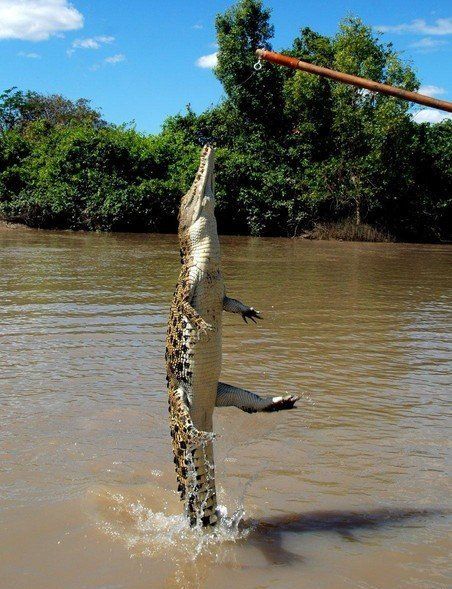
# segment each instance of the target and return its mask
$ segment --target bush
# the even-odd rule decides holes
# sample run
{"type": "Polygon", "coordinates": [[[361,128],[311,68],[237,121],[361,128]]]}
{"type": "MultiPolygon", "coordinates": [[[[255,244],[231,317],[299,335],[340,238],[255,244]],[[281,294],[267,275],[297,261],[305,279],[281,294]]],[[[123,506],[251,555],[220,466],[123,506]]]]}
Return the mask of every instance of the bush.
{"type": "MultiPolygon", "coordinates": [[[[391,235],[404,240],[438,240],[450,238],[452,203],[452,121],[418,125],[411,120],[409,103],[266,63],[260,71],[253,70],[256,46],[270,47],[273,33],[269,12],[260,0],[240,0],[216,20],[220,59],[215,72],[227,92],[220,104],[198,115],[188,108],[186,113],[167,118],[158,135],[145,135],[128,126],[109,126],[87,100],[70,101],[58,95],[47,96],[9,89],[0,96],[0,217],[35,227],[135,231],[176,231],[179,198],[191,185],[198,163],[200,145],[208,141],[217,145],[217,207],[219,231],[225,233],[296,236],[306,233],[323,238],[385,240],[391,235]]],[[[410,65],[404,63],[392,48],[356,17],[348,17],[340,23],[338,34],[328,38],[304,27],[286,53],[308,61],[414,90],[420,85],[410,65]]]]}
{"type": "Polygon", "coordinates": [[[357,225],[351,218],[345,220],[333,223],[316,224],[312,230],[302,236],[308,239],[327,240],[351,241],[374,242],[390,242],[395,240],[387,233],[380,231],[366,224],[357,225]]]}

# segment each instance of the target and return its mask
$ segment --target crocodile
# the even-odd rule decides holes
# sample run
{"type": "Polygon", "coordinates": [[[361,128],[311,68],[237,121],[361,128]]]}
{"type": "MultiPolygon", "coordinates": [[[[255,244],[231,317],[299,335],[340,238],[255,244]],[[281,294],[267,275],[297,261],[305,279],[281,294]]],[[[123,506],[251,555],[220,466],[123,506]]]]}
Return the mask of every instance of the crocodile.
{"type": "Polygon", "coordinates": [[[240,314],[244,321],[262,319],[258,310],[226,295],[220,267],[220,247],[214,210],[215,203],[214,186],[214,149],[208,145],[202,148],[200,165],[192,186],[182,198],[180,206],[178,235],[180,244],[181,269],[171,305],[167,329],[166,348],[167,384],[172,442],[179,493],[191,526],[202,528],[215,526],[219,518],[216,498],[213,453],[213,433],[212,420],[215,407],[235,406],[246,412],[273,411],[292,408],[299,397],[293,395],[263,397],[244,389],[220,382],[222,333],[222,311],[240,314]]]}

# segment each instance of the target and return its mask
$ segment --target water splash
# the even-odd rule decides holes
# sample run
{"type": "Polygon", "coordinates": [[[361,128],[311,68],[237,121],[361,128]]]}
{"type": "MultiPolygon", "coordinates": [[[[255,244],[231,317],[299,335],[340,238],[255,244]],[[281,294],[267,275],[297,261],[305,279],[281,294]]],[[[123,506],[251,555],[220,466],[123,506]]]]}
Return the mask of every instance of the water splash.
{"type": "Polygon", "coordinates": [[[130,498],[123,493],[106,490],[91,491],[96,503],[95,515],[96,524],[102,532],[126,545],[132,556],[144,556],[157,557],[162,555],[169,556],[174,560],[195,561],[202,555],[215,556],[216,547],[228,543],[234,543],[247,537],[253,528],[243,525],[244,509],[237,509],[230,517],[225,506],[218,506],[220,518],[214,529],[208,531],[199,527],[191,527],[187,518],[181,514],[175,515],[168,512],[166,506],[163,511],[154,511],[139,498],[130,498]]]}

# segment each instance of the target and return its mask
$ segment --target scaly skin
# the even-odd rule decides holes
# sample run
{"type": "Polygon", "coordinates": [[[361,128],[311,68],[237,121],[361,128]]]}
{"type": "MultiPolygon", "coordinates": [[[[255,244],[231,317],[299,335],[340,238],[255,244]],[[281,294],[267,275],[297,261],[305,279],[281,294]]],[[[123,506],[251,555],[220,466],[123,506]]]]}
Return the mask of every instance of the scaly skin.
{"type": "Polygon", "coordinates": [[[214,473],[212,419],[214,406],[236,406],[247,412],[272,411],[292,408],[298,396],[263,398],[248,391],[219,382],[221,367],[221,338],[223,310],[241,314],[244,320],[260,318],[258,311],[226,296],[220,268],[220,248],[214,211],[214,150],[207,146],[202,149],[200,166],[193,185],[181,202],[179,218],[179,236],[182,267],[172,302],[168,324],[166,346],[167,377],[171,431],[179,492],[192,526],[213,527],[218,520],[214,473]]]}

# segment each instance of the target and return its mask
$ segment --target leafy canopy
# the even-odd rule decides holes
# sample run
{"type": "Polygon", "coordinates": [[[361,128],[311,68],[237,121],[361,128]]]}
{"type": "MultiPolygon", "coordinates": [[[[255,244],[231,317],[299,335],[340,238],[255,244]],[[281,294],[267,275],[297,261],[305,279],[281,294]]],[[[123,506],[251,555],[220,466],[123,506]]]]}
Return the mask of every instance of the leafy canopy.
{"type": "MultiPolygon", "coordinates": [[[[0,216],[37,226],[112,230],[175,231],[179,198],[190,184],[197,165],[199,146],[208,141],[217,145],[217,204],[219,228],[222,232],[262,235],[300,235],[320,223],[369,224],[400,239],[433,240],[450,237],[452,178],[452,121],[432,125],[413,123],[409,103],[268,63],[259,72],[253,69],[256,47],[270,48],[274,33],[270,11],[261,0],[240,0],[216,18],[219,63],[214,72],[226,91],[221,103],[197,115],[189,106],[186,112],[167,118],[159,135],[147,136],[128,126],[109,125],[87,101],[9,89],[0,96],[0,216]]],[[[341,21],[336,35],[328,37],[305,27],[283,52],[309,62],[413,90],[420,85],[410,64],[404,62],[391,45],[358,18],[349,15],[341,21]]]]}

